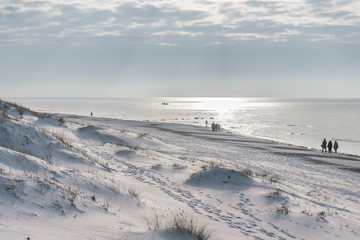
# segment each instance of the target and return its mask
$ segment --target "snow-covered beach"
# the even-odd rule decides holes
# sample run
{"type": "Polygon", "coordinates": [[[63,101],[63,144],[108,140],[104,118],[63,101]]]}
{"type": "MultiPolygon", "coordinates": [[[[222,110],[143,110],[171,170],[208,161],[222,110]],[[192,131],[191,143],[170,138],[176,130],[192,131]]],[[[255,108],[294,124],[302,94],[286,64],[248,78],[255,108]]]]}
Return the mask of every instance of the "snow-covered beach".
{"type": "Polygon", "coordinates": [[[210,128],[183,124],[125,120],[54,114],[50,115],[31,112],[1,103],[0,136],[0,239],[24,239],[28,237],[32,240],[65,239],[227,239],[360,239],[360,156],[329,154],[294,146],[234,135],[224,132],[212,132],[210,128]],[[196,237],[187,233],[195,233],[196,237]]]}

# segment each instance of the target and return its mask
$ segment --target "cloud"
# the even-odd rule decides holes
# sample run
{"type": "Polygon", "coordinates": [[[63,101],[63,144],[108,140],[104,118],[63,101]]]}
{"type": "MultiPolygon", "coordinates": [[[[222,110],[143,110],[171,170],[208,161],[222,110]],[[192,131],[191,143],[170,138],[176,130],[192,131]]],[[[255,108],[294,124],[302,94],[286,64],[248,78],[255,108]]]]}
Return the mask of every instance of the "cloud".
{"type": "Polygon", "coordinates": [[[326,34],[319,34],[321,35],[316,38],[311,38],[308,40],[314,42],[319,41],[328,41],[336,39],[334,35],[326,34]]]}
{"type": "Polygon", "coordinates": [[[159,43],[156,45],[163,46],[178,46],[178,44],[170,43],[159,43]]]}
{"type": "Polygon", "coordinates": [[[227,33],[222,36],[226,37],[241,40],[245,40],[264,39],[268,39],[277,42],[283,41],[287,41],[289,38],[289,37],[298,35],[302,34],[299,31],[295,30],[286,30],[283,32],[278,32],[269,34],[249,33],[227,33]]]}
{"type": "Polygon", "coordinates": [[[185,36],[194,37],[201,36],[202,34],[201,32],[195,33],[197,32],[183,31],[164,31],[160,32],[157,32],[152,35],[157,36],[165,36],[174,35],[185,36]]]}
{"type": "Polygon", "coordinates": [[[24,39],[24,43],[43,41],[47,39],[52,42],[61,41],[65,38],[97,38],[113,36],[124,40],[137,38],[139,42],[173,42],[175,36],[180,36],[182,40],[192,41],[201,39],[206,44],[221,42],[225,39],[236,41],[259,39],[266,41],[288,41],[294,39],[309,41],[354,41],[354,33],[359,33],[360,17],[360,2],[355,0],[344,0],[340,1],[326,0],[262,0],[252,1],[238,0],[227,2],[216,0],[201,1],[189,0],[185,1],[171,0],[166,1],[160,0],[147,1],[109,0],[100,1],[94,0],[45,0],[41,1],[25,0],[1,0],[0,5],[0,40],[2,44],[11,42],[12,38],[17,45],[24,39]],[[339,34],[332,30],[339,27],[347,29],[339,34]],[[318,30],[318,35],[314,36],[314,29],[318,30]]]}

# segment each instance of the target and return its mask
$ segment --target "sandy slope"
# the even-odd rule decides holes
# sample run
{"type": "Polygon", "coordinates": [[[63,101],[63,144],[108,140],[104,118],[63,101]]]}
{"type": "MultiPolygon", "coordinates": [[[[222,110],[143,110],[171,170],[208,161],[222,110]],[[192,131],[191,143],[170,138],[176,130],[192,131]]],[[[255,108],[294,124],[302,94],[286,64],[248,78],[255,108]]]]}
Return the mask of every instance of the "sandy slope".
{"type": "Polygon", "coordinates": [[[29,236],[31,240],[68,239],[196,239],[181,231],[172,230],[169,226],[174,218],[184,220],[197,226],[205,226],[215,239],[360,239],[360,202],[359,179],[360,159],[355,156],[324,154],[297,147],[231,135],[224,132],[213,132],[208,128],[177,124],[127,121],[74,116],[37,117],[26,111],[21,117],[16,108],[7,107],[8,118],[0,118],[0,239],[24,239],[29,236]]]}

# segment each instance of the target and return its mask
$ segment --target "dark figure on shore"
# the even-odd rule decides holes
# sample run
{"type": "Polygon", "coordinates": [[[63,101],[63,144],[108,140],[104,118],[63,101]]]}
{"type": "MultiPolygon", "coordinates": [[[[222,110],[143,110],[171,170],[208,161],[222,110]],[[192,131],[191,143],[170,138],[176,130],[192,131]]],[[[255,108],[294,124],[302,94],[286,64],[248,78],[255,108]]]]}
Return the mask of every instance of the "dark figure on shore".
{"type": "Polygon", "coordinates": [[[338,145],[337,141],[335,141],[334,144],[334,150],[337,155],[337,150],[339,146],[338,145]]]}
{"type": "Polygon", "coordinates": [[[217,124],[213,122],[211,125],[212,129],[212,131],[220,131],[220,124],[217,124]]]}
{"type": "Polygon", "coordinates": [[[332,145],[331,139],[328,143],[328,152],[331,153],[332,151],[333,143],[332,145]]]}
{"type": "Polygon", "coordinates": [[[326,152],[327,143],[325,139],[324,139],[321,146],[322,148],[322,152],[324,152],[324,150],[326,154],[326,152]]]}
{"type": "Polygon", "coordinates": [[[93,112],[91,112],[91,118],[93,116],[93,112]]]}
{"type": "Polygon", "coordinates": [[[208,121],[207,120],[205,122],[207,128],[208,124],[208,121]]]}

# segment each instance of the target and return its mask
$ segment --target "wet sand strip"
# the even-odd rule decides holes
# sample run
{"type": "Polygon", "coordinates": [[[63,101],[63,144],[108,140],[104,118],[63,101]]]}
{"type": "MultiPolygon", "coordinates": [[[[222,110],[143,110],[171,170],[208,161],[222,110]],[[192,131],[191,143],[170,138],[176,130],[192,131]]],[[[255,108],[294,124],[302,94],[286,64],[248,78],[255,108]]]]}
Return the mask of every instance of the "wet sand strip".
{"type": "Polygon", "coordinates": [[[349,161],[360,161],[360,157],[358,156],[346,154],[324,154],[313,149],[308,149],[308,148],[280,143],[274,141],[270,141],[264,140],[241,136],[237,136],[232,134],[219,134],[216,132],[204,132],[182,131],[178,129],[174,130],[161,126],[163,124],[153,124],[145,126],[155,128],[159,130],[176,134],[204,139],[211,141],[227,142],[231,143],[235,143],[241,145],[245,147],[263,151],[267,151],[279,155],[289,157],[295,157],[316,164],[333,166],[343,170],[348,170],[360,173],[360,167],[356,167],[352,166],[344,165],[327,161],[325,160],[327,159],[349,161]],[[251,144],[258,144],[257,146],[251,144]]]}

